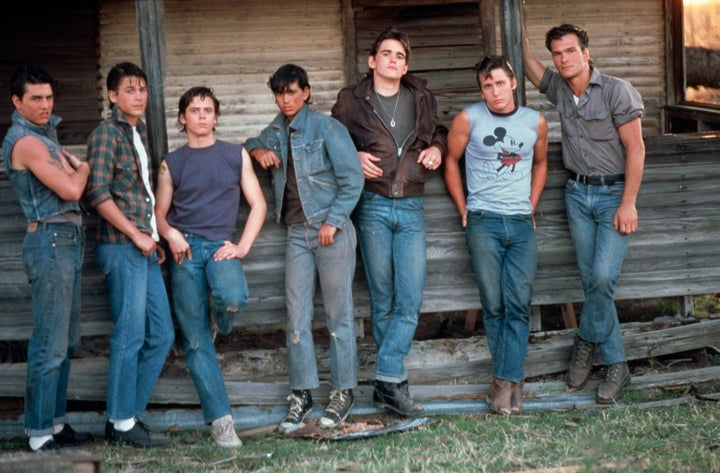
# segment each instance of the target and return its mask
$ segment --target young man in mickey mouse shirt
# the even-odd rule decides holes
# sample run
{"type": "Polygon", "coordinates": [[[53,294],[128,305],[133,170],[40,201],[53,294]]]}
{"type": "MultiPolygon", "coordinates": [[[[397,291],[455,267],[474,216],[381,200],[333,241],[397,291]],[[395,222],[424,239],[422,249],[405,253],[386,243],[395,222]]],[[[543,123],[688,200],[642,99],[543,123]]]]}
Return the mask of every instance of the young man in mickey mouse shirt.
{"type": "Polygon", "coordinates": [[[506,415],[519,412],[522,405],[523,368],[529,335],[529,310],[537,264],[537,253],[533,215],[546,182],[547,174],[547,122],[541,114],[529,108],[516,105],[514,97],[517,81],[508,60],[499,56],[489,56],[475,66],[476,77],[484,100],[466,107],[454,118],[448,137],[448,149],[444,174],[447,187],[459,211],[464,228],[482,304],[484,324],[493,363],[493,379],[487,399],[490,411],[506,415]],[[468,193],[466,199],[461,176],[459,162],[464,154],[468,193]]]}

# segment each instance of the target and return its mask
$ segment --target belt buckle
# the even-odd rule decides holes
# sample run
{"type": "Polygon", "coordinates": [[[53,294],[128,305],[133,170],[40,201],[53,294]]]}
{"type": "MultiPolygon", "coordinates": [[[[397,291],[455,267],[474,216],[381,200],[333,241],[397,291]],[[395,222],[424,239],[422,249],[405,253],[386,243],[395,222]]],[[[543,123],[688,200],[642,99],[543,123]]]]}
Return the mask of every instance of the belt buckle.
{"type": "Polygon", "coordinates": [[[577,174],[577,180],[581,183],[586,185],[587,184],[588,176],[584,175],[577,174]]]}
{"type": "Polygon", "coordinates": [[[27,226],[26,231],[29,233],[33,233],[37,231],[38,226],[38,222],[30,222],[27,226]]]}

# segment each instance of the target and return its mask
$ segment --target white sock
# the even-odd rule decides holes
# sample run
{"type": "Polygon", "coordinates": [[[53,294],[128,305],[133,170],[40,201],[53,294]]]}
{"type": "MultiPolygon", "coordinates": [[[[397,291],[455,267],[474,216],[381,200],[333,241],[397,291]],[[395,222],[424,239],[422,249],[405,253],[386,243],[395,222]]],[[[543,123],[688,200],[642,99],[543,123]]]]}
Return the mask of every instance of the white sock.
{"type": "Polygon", "coordinates": [[[134,417],[127,419],[110,419],[111,423],[113,423],[115,429],[119,431],[126,432],[130,430],[134,427],[136,422],[134,417]]]}
{"type": "Polygon", "coordinates": [[[54,430],[53,434],[58,434],[63,430],[65,425],[64,423],[59,423],[61,424],[56,424],[53,426],[53,430],[54,430]]]}
{"type": "Polygon", "coordinates": [[[45,435],[41,436],[29,436],[29,443],[30,447],[33,451],[37,451],[39,449],[49,441],[53,439],[52,435],[45,435]]]}

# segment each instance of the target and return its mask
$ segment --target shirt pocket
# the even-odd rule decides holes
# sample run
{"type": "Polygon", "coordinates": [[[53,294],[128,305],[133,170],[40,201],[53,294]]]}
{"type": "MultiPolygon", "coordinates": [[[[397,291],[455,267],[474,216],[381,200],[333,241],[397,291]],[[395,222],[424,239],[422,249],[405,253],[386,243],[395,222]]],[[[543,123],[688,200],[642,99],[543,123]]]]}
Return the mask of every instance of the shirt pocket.
{"type": "Polygon", "coordinates": [[[114,168],[113,187],[116,191],[128,191],[134,189],[136,180],[139,179],[140,175],[138,167],[134,160],[126,160],[115,164],[114,168]]]}
{"type": "Polygon", "coordinates": [[[592,140],[597,141],[607,141],[613,139],[617,133],[610,114],[608,110],[600,109],[602,110],[591,110],[581,113],[581,117],[586,123],[588,137],[592,140]]]}
{"type": "Polygon", "coordinates": [[[321,175],[327,172],[331,169],[330,161],[325,159],[324,144],[324,140],[319,139],[308,142],[302,145],[302,164],[308,175],[311,176],[321,175]]]}

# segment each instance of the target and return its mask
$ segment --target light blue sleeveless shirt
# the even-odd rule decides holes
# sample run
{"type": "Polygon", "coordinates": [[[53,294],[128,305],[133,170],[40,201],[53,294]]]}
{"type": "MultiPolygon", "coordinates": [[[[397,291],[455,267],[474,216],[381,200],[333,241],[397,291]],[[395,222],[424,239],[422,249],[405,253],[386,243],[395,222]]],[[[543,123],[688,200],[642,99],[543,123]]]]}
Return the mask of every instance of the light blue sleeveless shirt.
{"type": "Polygon", "coordinates": [[[464,108],[470,119],[470,139],[465,151],[465,160],[468,194],[466,207],[470,211],[479,211],[484,210],[506,215],[529,215],[532,211],[532,206],[530,201],[531,175],[533,159],[533,148],[538,136],[539,113],[529,108],[520,106],[513,113],[506,115],[495,114],[489,111],[486,102],[482,101],[464,108]]]}

